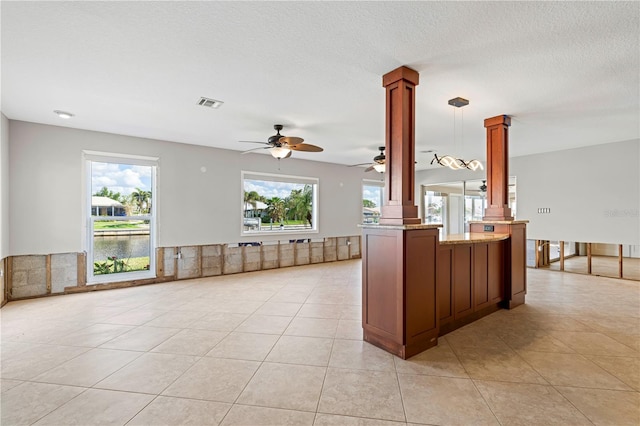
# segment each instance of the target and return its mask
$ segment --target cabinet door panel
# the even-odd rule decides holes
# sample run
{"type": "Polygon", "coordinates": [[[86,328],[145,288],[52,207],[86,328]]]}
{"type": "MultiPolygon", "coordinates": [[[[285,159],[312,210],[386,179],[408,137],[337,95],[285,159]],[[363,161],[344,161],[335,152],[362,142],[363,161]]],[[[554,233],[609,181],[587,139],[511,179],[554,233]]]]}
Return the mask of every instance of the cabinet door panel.
{"type": "Polygon", "coordinates": [[[453,262],[453,248],[449,245],[445,245],[440,247],[438,255],[437,278],[438,288],[437,286],[437,291],[440,325],[445,324],[454,319],[452,270],[453,262]]]}
{"type": "Polygon", "coordinates": [[[481,309],[489,304],[488,275],[488,243],[478,243],[473,246],[473,285],[475,304],[475,310],[481,309]]]}
{"type": "Polygon", "coordinates": [[[454,301],[455,319],[461,318],[473,312],[472,277],[471,260],[472,262],[472,248],[471,244],[454,245],[454,265],[453,269],[454,283],[454,301]]]}
{"type": "Polygon", "coordinates": [[[501,241],[489,244],[488,261],[488,283],[489,299],[493,304],[503,300],[504,292],[504,273],[505,275],[503,254],[504,248],[504,242],[501,241]]]}

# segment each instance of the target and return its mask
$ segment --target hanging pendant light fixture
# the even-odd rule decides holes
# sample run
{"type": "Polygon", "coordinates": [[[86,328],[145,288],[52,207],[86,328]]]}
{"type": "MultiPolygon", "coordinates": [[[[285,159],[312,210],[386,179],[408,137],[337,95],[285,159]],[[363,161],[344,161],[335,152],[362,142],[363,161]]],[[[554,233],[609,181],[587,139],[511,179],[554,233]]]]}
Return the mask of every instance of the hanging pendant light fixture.
{"type": "MultiPolygon", "coordinates": [[[[434,153],[434,158],[430,164],[434,164],[434,162],[444,167],[448,167],[453,170],[468,169],[474,171],[484,169],[481,162],[475,159],[468,161],[448,155],[439,157],[434,153]]],[[[448,104],[456,108],[460,108],[469,104],[469,100],[459,97],[448,100],[448,104]]],[[[456,140],[455,109],[454,110],[454,149],[456,144],[456,140]]],[[[462,118],[462,129],[463,125],[463,115],[462,118]]]]}

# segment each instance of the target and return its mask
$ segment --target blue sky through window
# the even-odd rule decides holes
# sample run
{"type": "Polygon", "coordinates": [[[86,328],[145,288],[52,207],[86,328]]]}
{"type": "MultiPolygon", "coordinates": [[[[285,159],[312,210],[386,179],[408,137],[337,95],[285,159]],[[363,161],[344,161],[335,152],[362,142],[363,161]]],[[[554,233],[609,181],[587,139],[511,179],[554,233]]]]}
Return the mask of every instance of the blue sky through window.
{"type": "Polygon", "coordinates": [[[115,193],[119,193],[122,195],[129,195],[138,188],[147,191],[151,191],[151,186],[152,166],[145,166],[115,163],[92,162],[91,172],[92,194],[94,194],[104,187],[115,193]]]}

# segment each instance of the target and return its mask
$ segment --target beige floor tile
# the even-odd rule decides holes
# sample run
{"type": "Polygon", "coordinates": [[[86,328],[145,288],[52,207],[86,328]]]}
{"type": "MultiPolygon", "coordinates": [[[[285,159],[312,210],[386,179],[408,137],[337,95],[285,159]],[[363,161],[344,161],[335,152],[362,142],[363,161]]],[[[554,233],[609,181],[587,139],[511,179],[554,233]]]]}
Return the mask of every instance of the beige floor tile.
{"type": "Polygon", "coordinates": [[[417,375],[410,375],[398,374],[404,407],[408,422],[444,425],[465,425],[469,424],[480,425],[498,425],[499,423],[474,385],[472,381],[468,379],[417,375]]]}
{"type": "Polygon", "coordinates": [[[296,426],[313,425],[314,413],[281,409],[262,407],[241,405],[235,404],[221,423],[222,426],[272,426],[276,425],[281,426],[296,426]]]}
{"type": "Polygon", "coordinates": [[[475,381],[476,386],[502,425],[521,425],[525,426],[538,424],[553,425],[590,425],[590,421],[550,385],[544,385],[481,381],[475,381]]]}
{"type": "Polygon", "coordinates": [[[313,290],[313,291],[306,300],[307,303],[330,304],[343,305],[360,305],[362,300],[362,295],[359,288],[345,288],[342,286],[322,286],[313,290]]]}
{"type": "MultiPolygon", "coordinates": [[[[204,317],[207,313],[199,311],[186,311],[180,310],[178,311],[169,311],[154,319],[146,323],[145,326],[154,327],[187,328],[196,321],[204,317]]],[[[177,306],[173,304],[173,309],[177,308],[177,306]]]]}
{"type": "Polygon", "coordinates": [[[543,352],[575,353],[575,351],[568,346],[557,339],[551,337],[546,330],[532,329],[523,329],[499,330],[498,334],[503,341],[514,350],[523,350],[543,352]]]}
{"type": "Polygon", "coordinates": [[[2,394],[1,403],[1,411],[0,424],[5,425],[28,425],[33,423],[86,390],[86,388],[65,386],[50,384],[25,382],[13,388],[2,394]]]}
{"type": "Polygon", "coordinates": [[[102,321],[102,323],[108,324],[131,325],[140,326],[166,313],[166,310],[159,310],[140,308],[136,308],[109,318],[102,321]]]}
{"type": "Polygon", "coordinates": [[[2,361],[0,368],[0,375],[5,379],[30,380],[46,371],[56,367],[90,349],[83,347],[77,347],[33,344],[28,351],[2,361]]]}
{"type": "Polygon", "coordinates": [[[595,332],[579,332],[557,331],[552,331],[548,333],[556,339],[562,342],[576,351],[581,354],[609,356],[630,356],[639,357],[640,353],[630,348],[603,334],[595,332]]]}
{"type": "Polygon", "coordinates": [[[282,334],[285,330],[291,321],[292,317],[288,316],[257,315],[257,314],[249,317],[234,330],[238,332],[269,334],[282,334]]]}
{"type": "Polygon", "coordinates": [[[108,376],[137,358],[143,354],[139,352],[126,351],[96,348],[88,351],[46,372],[35,377],[34,381],[78,386],[91,387],[108,376]]]}
{"type": "Polygon", "coordinates": [[[231,407],[231,404],[209,401],[205,401],[189,399],[159,396],[147,406],[130,421],[126,426],[163,426],[186,425],[200,426],[219,425],[231,407]]]}
{"type": "Polygon", "coordinates": [[[585,389],[569,387],[557,387],[558,391],[561,393],[596,425],[614,425],[618,426],[627,425],[636,425],[640,424],[640,393],[636,392],[629,392],[595,389],[585,389]]]}
{"type": "Polygon", "coordinates": [[[297,317],[313,318],[336,319],[341,318],[344,308],[344,307],[340,305],[330,304],[319,304],[305,303],[298,312],[297,317]]]}
{"type": "Polygon", "coordinates": [[[543,384],[548,384],[546,380],[537,372],[514,351],[510,349],[509,350],[474,347],[469,348],[457,349],[456,354],[461,363],[470,377],[474,379],[543,384]]]}
{"type": "MultiPolygon", "coordinates": [[[[238,300],[236,296],[236,300],[225,300],[211,306],[214,308],[212,312],[234,313],[253,314],[257,309],[263,305],[264,301],[246,300],[238,300]]],[[[237,292],[238,297],[242,297],[242,292],[237,292]]]]}
{"type": "Polygon", "coordinates": [[[640,391],[640,358],[624,357],[612,357],[592,356],[588,356],[589,359],[608,372],[616,377],[623,382],[637,391],[640,391]]]}
{"type": "Polygon", "coordinates": [[[4,379],[0,379],[0,393],[4,393],[7,391],[20,384],[24,382],[19,380],[4,379]]]}
{"type": "Polygon", "coordinates": [[[188,371],[179,378],[163,392],[162,395],[233,403],[240,394],[261,364],[253,361],[212,358],[205,357],[200,360],[188,371]]]}
{"type": "Polygon", "coordinates": [[[362,321],[362,306],[358,305],[342,305],[342,311],[340,319],[362,321]]]}
{"type": "Polygon", "coordinates": [[[419,374],[441,376],[467,378],[469,377],[464,368],[448,344],[445,339],[439,339],[438,345],[406,360],[397,357],[393,357],[397,372],[405,374],[419,374]]]}
{"type": "Polygon", "coordinates": [[[364,341],[348,340],[335,339],[333,346],[329,363],[330,367],[337,368],[371,370],[388,371],[395,372],[394,358],[391,354],[364,341]]]}
{"type": "Polygon", "coordinates": [[[321,366],[327,367],[333,344],[333,339],[296,336],[281,336],[267,357],[265,361],[281,363],[321,366]]]}
{"type": "Polygon", "coordinates": [[[111,340],[120,335],[134,329],[136,327],[129,325],[101,324],[96,324],[88,326],[88,327],[69,334],[61,338],[56,339],[56,343],[60,345],[96,347],[106,342],[111,340]]]}
{"type": "Polygon", "coordinates": [[[219,342],[212,350],[207,353],[207,356],[221,358],[260,361],[263,361],[275,344],[280,336],[272,334],[260,334],[232,332],[219,342]]]}
{"type": "Polygon", "coordinates": [[[146,393],[158,394],[180,376],[196,362],[199,358],[192,356],[187,356],[170,354],[150,353],[146,353],[141,356],[118,371],[95,385],[96,388],[117,390],[146,393]]]}
{"type": "Polygon", "coordinates": [[[405,425],[405,422],[399,422],[357,417],[353,417],[329,414],[317,413],[313,425],[316,426],[396,426],[405,425]]]}
{"type": "Polygon", "coordinates": [[[308,297],[311,291],[301,290],[286,290],[286,289],[277,292],[269,301],[273,302],[294,303],[304,303],[308,297]]]}
{"type": "Polygon", "coordinates": [[[290,324],[284,333],[286,335],[291,335],[313,337],[317,337],[334,338],[337,329],[338,319],[327,319],[313,318],[295,317],[290,324]]]}
{"type": "Polygon", "coordinates": [[[322,367],[301,365],[269,363],[264,362],[236,401],[241,404],[315,412],[318,404],[326,369],[322,367]]]}
{"type": "Polygon", "coordinates": [[[35,425],[96,425],[100,424],[123,425],[135,415],[152,400],[155,396],[128,392],[121,392],[97,389],[88,389],[83,393],[38,421],[35,425]]]}
{"type": "Polygon", "coordinates": [[[456,353],[459,349],[474,348],[509,351],[510,347],[500,338],[495,329],[488,330],[480,326],[473,328],[468,326],[450,333],[443,337],[456,353]]]}
{"type": "Polygon", "coordinates": [[[303,304],[300,303],[275,302],[269,301],[264,303],[260,308],[256,310],[255,314],[260,315],[266,315],[287,316],[292,317],[296,315],[300,309],[303,304]]]}
{"type": "MultiPolygon", "coordinates": [[[[304,376],[294,374],[297,367],[323,370],[328,365],[348,365],[355,368],[328,368],[315,417],[315,424],[378,425],[405,424],[397,374],[415,376],[415,404],[428,415],[437,420],[438,411],[429,405],[430,398],[418,399],[427,392],[435,392],[431,399],[446,398],[456,387],[452,380],[468,378],[459,358],[476,365],[474,376],[488,375],[499,380],[525,380],[533,384],[473,379],[504,424],[542,421],[571,424],[586,421],[568,407],[576,407],[595,424],[640,424],[631,409],[638,406],[640,347],[637,286],[622,281],[530,270],[527,303],[513,310],[502,310],[440,338],[438,346],[408,360],[391,357],[394,368],[384,372],[356,368],[387,368],[385,351],[364,349],[361,333],[361,264],[358,260],[175,282],[117,290],[11,302],[2,308],[0,349],[2,373],[2,404],[13,391],[26,390],[14,407],[26,404],[22,414],[35,421],[44,415],[30,401],[55,401],[55,395],[36,385],[54,389],[111,380],[157,398],[145,408],[146,401],[136,409],[126,406],[137,393],[102,391],[99,384],[50,413],[43,423],[96,423],[123,424],[137,414],[136,424],[216,423],[252,380],[261,364],[243,358],[283,365],[283,373],[294,386],[305,386],[304,376]],[[151,350],[143,330],[181,329],[151,350]],[[131,346],[148,353],[93,348],[103,344],[125,344],[138,328],[141,337],[131,339],[131,346]],[[263,335],[268,317],[295,317],[287,326],[263,335]],[[166,366],[155,357],[183,357],[196,360],[206,351],[207,356],[193,364],[167,361],[166,366]],[[260,333],[233,332],[252,315],[246,326],[262,328],[260,333]],[[553,385],[539,385],[530,375],[527,364],[553,385]],[[562,403],[550,389],[563,389],[562,403]],[[104,395],[96,403],[88,398],[94,392],[104,395]],[[135,325],[103,324],[114,320],[135,325]],[[333,360],[329,354],[334,345],[338,346],[333,360]],[[341,359],[338,352],[353,353],[341,359]],[[381,361],[370,355],[383,353],[381,361]],[[47,380],[46,384],[22,380],[47,380]],[[524,363],[513,357],[514,349],[524,363]],[[153,395],[164,390],[167,397],[153,395]],[[609,309],[616,305],[615,316],[609,309]]],[[[311,424],[315,413],[238,404],[223,418],[223,423],[311,424]]],[[[257,399],[273,387],[266,375],[251,383],[257,399]]],[[[276,383],[276,395],[265,396],[281,406],[296,400],[276,383]]],[[[442,423],[462,423],[458,409],[443,413],[442,423]]],[[[472,408],[477,394],[461,385],[464,403],[472,408]]],[[[409,422],[423,423],[418,415],[409,422]]]]}
{"type": "Polygon", "coordinates": [[[522,351],[518,353],[525,359],[525,361],[530,365],[552,385],[566,386],[589,387],[606,389],[631,390],[631,388],[583,356],[576,354],[546,353],[522,351]]]}
{"type": "Polygon", "coordinates": [[[579,320],[578,318],[566,315],[542,314],[525,314],[523,317],[529,327],[547,331],[558,331],[581,332],[592,332],[595,330],[584,322],[579,320]]]}
{"type": "Polygon", "coordinates": [[[362,417],[405,422],[405,417],[396,374],[392,372],[364,370],[351,370],[328,368],[318,408],[318,413],[335,414],[358,417],[362,417]]]}
{"type": "Polygon", "coordinates": [[[180,331],[180,329],[174,328],[140,326],[117,337],[101,345],[100,348],[139,351],[148,351],[155,347],[180,331]]]}
{"type": "Polygon", "coordinates": [[[628,332],[608,332],[607,335],[618,342],[623,344],[634,350],[640,354],[640,334],[636,334],[628,332]]]}
{"type": "Polygon", "coordinates": [[[233,313],[226,313],[219,312],[208,314],[191,324],[189,328],[198,329],[206,329],[220,331],[232,331],[236,328],[249,317],[249,314],[233,313]]]}
{"type": "Polygon", "coordinates": [[[228,332],[224,332],[212,330],[192,329],[187,329],[181,331],[154,348],[151,352],[169,353],[176,354],[202,356],[206,354],[219,343],[222,339],[228,335],[228,332]]]}
{"type": "Polygon", "coordinates": [[[86,323],[77,323],[69,321],[49,321],[26,320],[18,323],[11,324],[2,327],[3,340],[9,340],[19,342],[42,343],[47,343],[56,344],[58,339],[62,338],[70,333],[86,327],[86,323]]]}
{"type": "Polygon", "coordinates": [[[363,340],[363,329],[361,320],[353,320],[339,319],[338,325],[335,337],[337,339],[363,340]]]}

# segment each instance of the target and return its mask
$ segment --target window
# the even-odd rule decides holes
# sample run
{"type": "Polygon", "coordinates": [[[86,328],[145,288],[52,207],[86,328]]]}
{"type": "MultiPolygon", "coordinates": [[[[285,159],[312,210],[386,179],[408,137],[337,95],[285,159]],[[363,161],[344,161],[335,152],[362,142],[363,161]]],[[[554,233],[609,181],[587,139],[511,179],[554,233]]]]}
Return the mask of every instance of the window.
{"type": "Polygon", "coordinates": [[[243,193],[242,210],[242,235],[278,233],[318,232],[318,179],[314,178],[268,174],[249,172],[242,172],[242,189],[243,193]]]}
{"type": "Polygon", "coordinates": [[[381,212],[381,207],[383,204],[383,199],[384,183],[377,181],[365,181],[363,183],[363,223],[368,224],[374,223],[378,224],[381,212]]]}
{"type": "Polygon", "coordinates": [[[155,188],[156,160],[142,157],[119,156],[97,153],[85,153],[87,176],[87,191],[85,212],[87,231],[87,279],[88,283],[112,282],[155,277],[155,213],[156,207],[155,188]]]}

